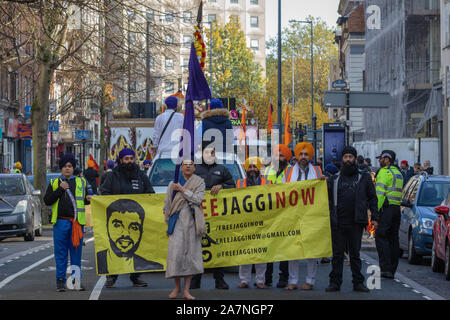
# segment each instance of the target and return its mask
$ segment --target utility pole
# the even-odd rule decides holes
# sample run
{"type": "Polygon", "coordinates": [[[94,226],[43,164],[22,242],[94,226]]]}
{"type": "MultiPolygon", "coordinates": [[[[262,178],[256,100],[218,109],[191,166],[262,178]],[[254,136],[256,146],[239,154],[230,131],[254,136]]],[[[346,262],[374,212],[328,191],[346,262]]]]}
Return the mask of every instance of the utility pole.
{"type": "MultiPolygon", "coordinates": [[[[310,24],[311,30],[310,28],[311,36],[310,52],[311,68],[311,73],[310,77],[311,83],[311,127],[314,131],[315,122],[314,117],[315,117],[314,112],[314,59],[313,54],[314,54],[313,50],[314,34],[313,21],[311,20],[307,21],[299,20],[289,20],[289,22],[294,23],[305,23],[310,24]]],[[[314,138],[313,142],[314,150],[314,161],[316,158],[316,152],[317,144],[316,133],[314,132],[313,134],[314,138]]]]}
{"type": "Polygon", "coordinates": [[[279,142],[281,145],[282,141],[282,136],[281,132],[282,126],[281,122],[282,114],[282,79],[281,74],[282,70],[281,51],[282,53],[281,46],[282,41],[281,36],[281,0],[278,0],[278,108],[277,112],[278,116],[278,129],[280,133],[279,136],[279,142]]]}

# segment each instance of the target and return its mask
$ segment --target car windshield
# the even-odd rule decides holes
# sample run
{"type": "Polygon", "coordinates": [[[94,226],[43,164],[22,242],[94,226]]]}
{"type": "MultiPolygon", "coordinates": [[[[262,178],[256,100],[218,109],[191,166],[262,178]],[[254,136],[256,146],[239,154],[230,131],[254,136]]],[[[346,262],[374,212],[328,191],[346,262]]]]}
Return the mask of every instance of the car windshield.
{"type": "Polygon", "coordinates": [[[448,194],[450,187],[450,182],[427,181],[422,186],[417,204],[419,206],[423,206],[432,207],[439,206],[448,194]]]}
{"type": "Polygon", "coordinates": [[[0,196],[8,196],[25,195],[26,193],[23,179],[19,176],[15,177],[3,176],[4,177],[0,177],[0,196]]]}
{"type": "MultiPolygon", "coordinates": [[[[150,182],[154,187],[161,187],[168,186],[170,182],[174,179],[175,164],[173,163],[171,159],[157,159],[154,163],[151,171],[149,176],[150,182]]],[[[239,169],[238,163],[235,160],[234,163],[224,163],[223,165],[228,168],[235,181],[242,178],[239,169]]]]}

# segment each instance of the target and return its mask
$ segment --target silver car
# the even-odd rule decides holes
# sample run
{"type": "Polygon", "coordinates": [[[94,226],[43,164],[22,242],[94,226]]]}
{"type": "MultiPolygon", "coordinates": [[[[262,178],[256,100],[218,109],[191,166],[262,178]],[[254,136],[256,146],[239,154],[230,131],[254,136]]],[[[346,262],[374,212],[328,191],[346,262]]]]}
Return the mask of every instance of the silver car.
{"type": "MultiPolygon", "coordinates": [[[[172,161],[170,153],[164,153],[156,156],[148,172],[149,178],[155,193],[166,193],[168,185],[174,179],[174,175],[176,164],[172,161]]],[[[235,154],[223,154],[219,152],[215,155],[219,163],[227,167],[236,183],[237,180],[245,177],[245,172],[241,162],[235,154]]],[[[197,159],[202,155],[196,154],[197,159]]]]}
{"type": "Polygon", "coordinates": [[[41,205],[40,200],[41,190],[35,190],[27,178],[24,174],[0,174],[0,239],[12,237],[24,237],[24,241],[33,241],[35,236],[42,236],[41,205]]]}

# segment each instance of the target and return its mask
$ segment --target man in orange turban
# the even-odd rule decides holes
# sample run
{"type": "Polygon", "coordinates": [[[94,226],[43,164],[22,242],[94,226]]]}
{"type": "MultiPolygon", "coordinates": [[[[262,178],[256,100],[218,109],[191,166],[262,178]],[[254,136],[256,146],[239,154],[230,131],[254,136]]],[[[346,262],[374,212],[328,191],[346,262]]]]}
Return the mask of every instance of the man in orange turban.
{"type": "Polygon", "coordinates": [[[97,194],[97,179],[99,176],[98,172],[94,169],[95,165],[95,162],[91,160],[88,160],[87,165],[88,165],[88,169],[84,170],[83,175],[91,187],[92,190],[94,194],[97,194]]]}
{"type": "Polygon", "coordinates": [[[314,155],[314,149],[312,144],[307,142],[301,142],[297,144],[294,150],[295,156],[298,159],[296,160],[301,160],[299,159],[300,153],[305,149],[309,156],[309,160],[313,159],[314,155]]]}
{"type": "MultiPolygon", "coordinates": [[[[297,162],[294,166],[287,169],[283,179],[283,183],[295,182],[299,181],[319,179],[326,179],[322,174],[321,167],[311,165],[311,160],[314,155],[314,148],[310,143],[302,142],[297,144],[294,150],[297,162]]],[[[315,283],[315,278],[317,271],[317,259],[306,259],[307,265],[307,274],[306,281],[300,288],[303,290],[312,290],[315,283]]],[[[298,288],[297,283],[298,283],[299,267],[299,260],[293,260],[288,262],[289,278],[286,290],[294,290],[298,288]]]]}

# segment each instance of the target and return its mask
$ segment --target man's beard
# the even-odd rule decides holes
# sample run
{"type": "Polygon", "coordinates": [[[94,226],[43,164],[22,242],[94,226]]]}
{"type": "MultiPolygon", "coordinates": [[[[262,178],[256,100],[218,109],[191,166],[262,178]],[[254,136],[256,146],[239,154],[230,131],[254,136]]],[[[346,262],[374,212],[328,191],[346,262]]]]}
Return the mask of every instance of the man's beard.
{"type": "Polygon", "coordinates": [[[248,172],[247,179],[247,184],[248,186],[252,186],[259,185],[259,181],[260,177],[258,173],[254,171],[250,171],[252,172],[248,172]]]}
{"type": "Polygon", "coordinates": [[[298,165],[299,165],[301,169],[306,170],[306,168],[310,167],[309,166],[309,161],[304,160],[306,161],[300,160],[302,161],[298,161],[298,165]]]}
{"type": "Polygon", "coordinates": [[[137,173],[136,175],[135,164],[132,162],[128,162],[130,163],[121,163],[121,167],[122,171],[128,179],[137,179],[137,173]]]}
{"type": "Polygon", "coordinates": [[[349,162],[344,162],[341,169],[342,174],[346,176],[351,176],[355,174],[357,172],[358,168],[356,162],[347,161],[349,162]]]}
{"type": "MultiPolygon", "coordinates": [[[[130,258],[132,257],[139,247],[140,242],[142,234],[141,235],[139,239],[136,244],[133,244],[132,248],[129,250],[125,252],[124,252],[120,249],[119,248],[116,243],[120,238],[115,241],[114,241],[110,238],[109,237],[110,246],[113,251],[116,255],[117,257],[124,258],[122,257],[130,258]]],[[[132,241],[129,237],[125,237],[131,240],[132,241]]]]}

